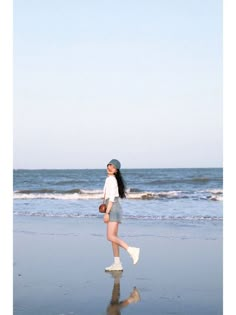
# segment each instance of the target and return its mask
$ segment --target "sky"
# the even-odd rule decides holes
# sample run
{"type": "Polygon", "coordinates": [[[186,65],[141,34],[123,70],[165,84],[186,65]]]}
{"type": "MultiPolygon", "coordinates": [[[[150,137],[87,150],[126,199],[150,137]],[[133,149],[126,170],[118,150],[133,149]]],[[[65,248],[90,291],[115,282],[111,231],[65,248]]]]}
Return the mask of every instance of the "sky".
{"type": "Polygon", "coordinates": [[[32,1],[14,0],[14,164],[14,168],[104,168],[111,158],[120,159],[123,168],[222,167],[223,160],[222,67],[222,3],[218,0],[150,0],[144,1],[134,0],[107,1],[78,0],[62,1],[48,0],[32,1]]]}

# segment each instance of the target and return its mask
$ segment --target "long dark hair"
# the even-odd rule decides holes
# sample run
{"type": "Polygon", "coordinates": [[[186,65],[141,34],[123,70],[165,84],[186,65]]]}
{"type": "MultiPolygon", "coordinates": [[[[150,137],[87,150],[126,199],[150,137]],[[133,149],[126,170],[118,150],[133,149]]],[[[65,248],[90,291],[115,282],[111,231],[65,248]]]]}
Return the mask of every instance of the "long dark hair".
{"type": "Polygon", "coordinates": [[[125,182],[119,169],[117,169],[117,173],[116,171],[115,175],[118,185],[119,197],[122,198],[126,198],[125,191],[125,182]]]}

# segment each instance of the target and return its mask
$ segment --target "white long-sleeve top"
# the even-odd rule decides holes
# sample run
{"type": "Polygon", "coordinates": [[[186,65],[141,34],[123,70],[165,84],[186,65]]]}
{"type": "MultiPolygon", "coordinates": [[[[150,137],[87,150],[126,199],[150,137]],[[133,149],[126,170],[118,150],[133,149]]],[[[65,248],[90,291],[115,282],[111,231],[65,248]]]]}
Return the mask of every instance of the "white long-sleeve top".
{"type": "Polygon", "coordinates": [[[110,201],[114,202],[115,198],[115,197],[119,197],[119,194],[117,181],[114,175],[109,175],[106,179],[103,191],[104,193],[105,199],[108,199],[108,197],[110,201]]]}

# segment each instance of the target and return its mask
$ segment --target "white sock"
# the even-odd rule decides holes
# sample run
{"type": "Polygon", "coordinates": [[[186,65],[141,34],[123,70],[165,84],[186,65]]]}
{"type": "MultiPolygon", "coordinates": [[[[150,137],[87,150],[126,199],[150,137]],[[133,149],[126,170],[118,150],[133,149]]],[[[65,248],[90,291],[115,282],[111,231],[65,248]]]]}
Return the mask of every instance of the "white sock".
{"type": "Polygon", "coordinates": [[[121,262],[120,261],[120,257],[114,257],[114,263],[116,264],[120,264],[121,262]]]}

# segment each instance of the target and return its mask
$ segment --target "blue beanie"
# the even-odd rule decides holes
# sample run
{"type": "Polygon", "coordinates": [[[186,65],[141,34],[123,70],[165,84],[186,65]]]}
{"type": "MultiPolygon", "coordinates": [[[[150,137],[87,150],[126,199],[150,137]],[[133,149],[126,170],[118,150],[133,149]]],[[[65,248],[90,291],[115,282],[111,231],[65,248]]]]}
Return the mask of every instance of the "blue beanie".
{"type": "Polygon", "coordinates": [[[113,159],[106,165],[110,164],[114,165],[116,169],[120,169],[121,168],[121,164],[117,159],[113,159]]]}

